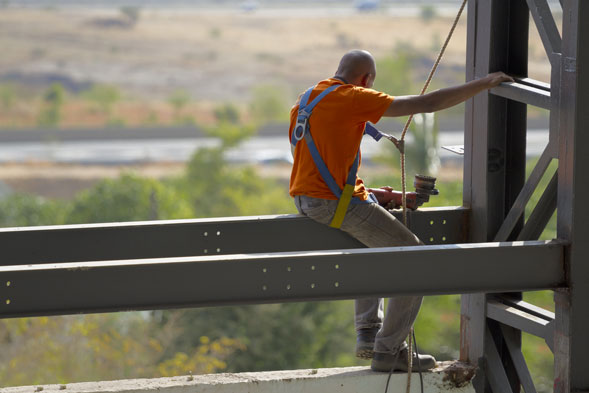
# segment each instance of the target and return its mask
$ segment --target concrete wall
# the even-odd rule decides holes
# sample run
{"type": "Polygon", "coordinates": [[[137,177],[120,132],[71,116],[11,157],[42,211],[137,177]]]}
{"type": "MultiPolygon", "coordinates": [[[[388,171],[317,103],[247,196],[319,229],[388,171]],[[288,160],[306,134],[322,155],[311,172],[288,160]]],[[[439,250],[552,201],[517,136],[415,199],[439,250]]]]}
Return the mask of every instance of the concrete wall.
{"type": "MultiPolygon", "coordinates": [[[[372,372],[368,367],[351,367],[347,368],[317,369],[286,371],[238,373],[234,374],[229,373],[152,379],[145,379],[76,383],[64,385],[25,386],[0,389],[1,393],[31,393],[35,392],[52,393],[145,393],[149,392],[168,393],[303,393],[326,393],[330,392],[353,393],[384,392],[388,374],[372,372]]],[[[459,363],[448,362],[439,364],[438,368],[424,375],[424,393],[475,393],[470,381],[474,374],[474,369],[459,363]]],[[[388,393],[406,393],[407,373],[394,373],[391,378],[388,393]]],[[[411,381],[411,393],[420,393],[419,374],[413,373],[411,381]]]]}

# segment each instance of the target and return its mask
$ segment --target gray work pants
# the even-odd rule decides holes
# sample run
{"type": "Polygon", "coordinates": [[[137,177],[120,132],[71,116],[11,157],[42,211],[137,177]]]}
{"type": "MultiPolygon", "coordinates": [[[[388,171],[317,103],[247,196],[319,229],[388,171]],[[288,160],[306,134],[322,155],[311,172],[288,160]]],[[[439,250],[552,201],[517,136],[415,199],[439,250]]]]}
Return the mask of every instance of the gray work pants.
{"type": "MultiPolygon", "coordinates": [[[[379,352],[390,352],[394,353],[406,346],[405,339],[408,335],[416,317],[422,301],[422,297],[412,296],[400,296],[389,299],[386,313],[383,319],[384,309],[384,300],[377,298],[364,298],[355,300],[355,324],[356,330],[366,328],[380,328],[376,337],[374,351],[379,352]]],[[[369,247],[415,246],[423,244],[415,235],[385,209],[375,203],[369,204],[350,204],[343,222],[341,229],[369,247]]],[[[313,198],[305,196],[295,196],[295,204],[299,212],[318,222],[328,225],[331,221],[336,209],[338,201],[313,198]]]]}

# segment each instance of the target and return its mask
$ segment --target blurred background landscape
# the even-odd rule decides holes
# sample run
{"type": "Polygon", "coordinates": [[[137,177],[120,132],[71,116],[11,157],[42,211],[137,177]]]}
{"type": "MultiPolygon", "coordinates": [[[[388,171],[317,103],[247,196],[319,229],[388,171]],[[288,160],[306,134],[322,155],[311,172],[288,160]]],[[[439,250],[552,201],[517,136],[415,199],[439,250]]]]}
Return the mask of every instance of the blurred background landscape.
{"type": "MultiPolygon", "coordinates": [[[[291,163],[288,139],[288,112],[302,90],[334,74],[341,55],[352,48],[368,49],[378,61],[375,88],[393,95],[418,94],[458,10],[460,1],[209,1],[101,0],[97,1],[1,0],[0,5],[0,227],[296,213],[287,191],[291,163]]],[[[56,317],[0,320],[0,387],[22,385],[223,372],[368,365],[354,357],[353,301],[338,301],[56,317]]],[[[463,105],[433,115],[417,116],[407,139],[408,176],[419,173],[437,176],[441,193],[428,206],[458,206],[462,204],[462,158],[440,147],[463,144],[463,105]]],[[[442,360],[458,358],[460,305],[459,296],[427,297],[415,327],[420,348],[442,360]]],[[[370,186],[390,185],[400,189],[399,157],[387,142],[363,141],[363,165],[359,173],[370,186]]],[[[466,18],[463,14],[431,89],[465,82],[466,18]]],[[[540,392],[552,391],[552,356],[547,346],[538,339],[524,335],[524,350],[540,392]]],[[[528,113],[528,155],[530,169],[548,140],[548,112],[530,107],[528,113]]],[[[550,67],[534,25],[530,23],[529,76],[549,83],[550,67]]],[[[552,310],[551,292],[525,294],[527,300],[552,310]]],[[[379,123],[381,131],[400,135],[404,118],[379,123]]],[[[554,219],[542,238],[555,237],[554,219]]]]}

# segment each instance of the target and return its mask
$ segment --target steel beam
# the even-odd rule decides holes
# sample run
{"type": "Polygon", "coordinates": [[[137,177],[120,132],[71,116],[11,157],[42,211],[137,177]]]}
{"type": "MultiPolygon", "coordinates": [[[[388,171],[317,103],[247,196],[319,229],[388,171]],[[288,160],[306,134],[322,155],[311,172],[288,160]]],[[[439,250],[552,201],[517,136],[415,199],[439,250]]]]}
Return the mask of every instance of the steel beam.
{"type": "Polygon", "coordinates": [[[553,349],[553,325],[554,317],[550,318],[546,318],[538,316],[516,307],[501,302],[496,300],[488,300],[487,305],[487,317],[506,325],[545,339],[549,346],[553,349]]]}
{"type": "Polygon", "coordinates": [[[526,206],[541,180],[552,159],[550,151],[551,150],[550,146],[547,146],[530,175],[524,187],[517,197],[505,219],[494,238],[495,241],[504,241],[508,239],[517,224],[521,219],[525,211],[526,206]]]}
{"type": "Polygon", "coordinates": [[[517,372],[520,381],[525,393],[537,393],[524,357],[520,348],[519,341],[519,331],[501,324],[501,332],[509,354],[517,372]]]}
{"type": "Polygon", "coordinates": [[[543,232],[555,211],[557,206],[557,189],[558,177],[556,172],[553,176],[537,204],[533,210],[516,240],[537,240],[543,232]]]}
{"type": "MultiPolygon", "coordinates": [[[[480,94],[466,101],[465,110],[463,197],[463,205],[472,208],[471,219],[470,234],[471,241],[486,241],[487,212],[484,208],[487,202],[486,185],[486,171],[488,155],[487,136],[487,127],[488,111],[484,108],[488,107],[489,96],[485,94],[480,94]]],[[[460,360],[467,362],[478,367],[480,371],[472,382],[479,393],[484,391],[486,382],[484,356],[486,310],[484,294],[462,296],[461,309],[460,360]]],[[[484,77],[489,71],[489,43],[491,39],[491,3],[478,0],[468,1],[467,27],[466,81],[484,77]]]]}
{"type": "Polygon", "coordinates": [[[503,360],[497,348],[498,344],[494,341],[494,336],[491,332],[488,326],[485,327],[485,338],[487,342],[486,355],[486,365],[485,369],[489,383],[493,392],[509,393],[513,393],[513,390],[511,386],[503,364],[503,360]]]}
{"type": "Polygon", "coordinates": [[[589,245],[587,241],[589,237],[589,205],[586,200],[589,190],[589,184],[586,180],[589,163],[589,155],[586,151],[589,147],[589,87],[589,33],[589,2],[585,0],[563,0],[563,35],[561,70],[560,118],[557,223],[558,237],[571,242],[566,252],[567,280],[570,290],[558,292],[556,298],[555,367],[554,393],[589,391],[589,374],[587,370],[587,355],[589,351],[589,282],[589,245]]]}
{"type": "Polygon", "coordinates": [[[494,88],[490,92],[495,95],[522,103],[532,105],[546,109],[551,109],[551,96],[550,89],[546,90],[538,87],[516,82],[505,82],[494,88]]]}
{"type": "Polygon", "coordinates": [[[548,58],[551,64],[553,65],[560,60],[555,54],[560,54],[561,52],[562,41],[552,13],[546,0],[527,0],[527,3],[545,49],[548,58]]]}
{"type": "Polygon", "coordinates": [[[523,311],[528,314],[550,321],[553,321],[555,317],[554,313],[547,310],[524,301],[510,298],[510,296],[501,296],[493,295],[492,298],[501,302],[502,303],[519,310],[523,311]]]}
{"type": "MultiPolygon", "coordinates": [[[[471,208],[470,240],[476,242],[490,241],[494,238],[525,183],[526,119],[527,105],[492,93],[478,95],[467,102],[465,124],[464,206],[471,208]]],[[[469,1],[467,43],[467,81],[483,77],[490,72],[503,71],[511,75],[526,77],[528,72],[527,67],[529,12],[524,0],[475,0],[469,1]]],[[[478,393],[489,391],[485,374],[486,347],[493,345],[488,341],[485,294],[463,296],[461,314],[461,359],[479,367],[481,371],[474,385],[478,393]]],[[[515,88],[507,87],[496,89],[497,94],[514,94],[514,98],[523,92],[532,97],[541,97],[543,103],[548,93],[543,86],[533,87],[520,82],[515,88]]],[[[519,386],[515,370],[508,362],[504,371],[511,386],[519,386]]],[[[514,228],[518,233],[523,224],[523,219],[515,220],[514,228]]]]}
{"type": "Polygon", "coordinates": [[[191,257],[5,266],[0,267],[0,317],[7,317],[183,307],[312,300],[343,299],[383,296],[534,290],[559,287],[564,283],[563,244],[556,242],[513,242],[452,245],[277,253],[224,255],[191,257]]]}
{"type": "Polygon", "coordinates": [[[546,91],[551,91],[551,87],[550,83],[548,83],[530,78],[514,77],[515,81],[518,83],[546,91]]]}
{"type": "MultiPolygon", "coordinates": [[[[173,257],[245,253],[361,248],[366,246],[343,232],[317,223],[306,217],[297,215],[242,217],[184,220],[95,224],[0,229],[0,265],[10,265],[63,262],[173,257]]],[[[408,226],[427,244],[449,244],[465,242],[468,225],[468,209],[451,207],[423,209],[408,212],[408,226]]],[[[401,212],[394,212],[399,218],[401,212]]]]}

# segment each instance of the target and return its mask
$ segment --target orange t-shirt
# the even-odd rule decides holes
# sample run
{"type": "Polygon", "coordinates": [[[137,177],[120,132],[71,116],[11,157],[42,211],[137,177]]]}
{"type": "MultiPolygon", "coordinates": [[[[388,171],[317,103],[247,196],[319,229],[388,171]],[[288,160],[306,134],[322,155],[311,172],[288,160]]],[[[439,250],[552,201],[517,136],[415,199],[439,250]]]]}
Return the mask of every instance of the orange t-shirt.
{"type": "MultiPolygon", "coordinates": [[[[349,84],[343,84],[338,79],[330,78],[319,83],[314,89],[309,98],[309,103],[321,92],[333,84],[341,85],[322,99],[315,107],[310,118],[310,131],[316,146],[320,154],[336,183],[343,189],[350,169],[354,161],[362,140],[366,121],[377,122],[391,103],[395,97],[377,91],[349,84]]],[[[338,200],[324,181],[315,165],[304,139],[297,143],[294,153],[294,161],[290,181],[290,196],[303,195],[316,198],[338,200]]],[[[369,196],[361,178],[357,177],[353,196],[365,201],[369,196]]],[[[290,111],[290,122],[289,139],[296,123],[299,107],[298,102],[290,111]]]]}

